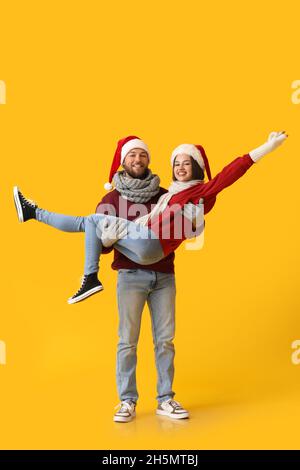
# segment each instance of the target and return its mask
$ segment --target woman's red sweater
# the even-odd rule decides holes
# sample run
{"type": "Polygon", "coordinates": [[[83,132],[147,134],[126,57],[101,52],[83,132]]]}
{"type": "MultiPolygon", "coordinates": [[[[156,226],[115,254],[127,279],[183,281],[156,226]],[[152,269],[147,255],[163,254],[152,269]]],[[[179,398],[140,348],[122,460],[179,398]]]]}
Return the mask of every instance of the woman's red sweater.
{"type": "Polygon", "coordinates": [[[149,221],[148,226],[159,236],[165,256],[172,252],[187,238],[185,235],[185,219],[182,214],[182,208],[186,203],[191,202],[198,205],[200,199],[204,198],[204,214],[208,213],[212,208],[216,201],[216,197],[219,192],[231,185],[243,175],[254,163],[249,154],[238,157],[226,166],[213,178],[205,183],[200,183],[176,194],[171,198],[166,209],[160,215],[155,217],[149,221]]]}

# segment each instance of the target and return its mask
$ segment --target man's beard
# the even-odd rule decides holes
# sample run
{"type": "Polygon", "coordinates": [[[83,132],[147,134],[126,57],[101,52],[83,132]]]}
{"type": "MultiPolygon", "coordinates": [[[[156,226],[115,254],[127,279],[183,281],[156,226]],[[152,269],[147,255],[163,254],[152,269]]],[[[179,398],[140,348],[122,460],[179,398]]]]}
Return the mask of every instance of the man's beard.
{"type": "Polygon", "coordinates": [[[146,178],[149,172],[149,169],[147,168],[145,168],[143,173],[139,175],[137,175],[133,172],[126,166],[124,166],[124,170],[126,174],[133,178],[137,179],[141,179],[142,180],[146,178]]]}

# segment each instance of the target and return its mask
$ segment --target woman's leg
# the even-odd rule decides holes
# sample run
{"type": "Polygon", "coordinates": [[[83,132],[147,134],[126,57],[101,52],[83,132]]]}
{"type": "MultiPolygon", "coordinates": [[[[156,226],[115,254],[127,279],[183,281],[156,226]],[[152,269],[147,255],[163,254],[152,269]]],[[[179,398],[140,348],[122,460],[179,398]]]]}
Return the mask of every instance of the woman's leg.
{"type": "MultiPolygon", "coordinates": [[[[102,223],[106,218],[110,221],[116,220],[116,217],[103,214],[92,214],[86,217],[64,215],[38,208],[36,211],[36,220],[44,223],[60,230],[68,232],[85,232],[85,261],[84,274],[90,274],[99,271],[99,260],[102,250],[101,235],[102,237],[102,223]]],[[[123,254],[131,260],[139,264],[153,264],[164,257],[160,242],[153,232],[146,227],[141,226],[127,220],[123,219],[127,225],[128,232],[126,238],[119,240],[114,244],[114,248],[123,254]]]]}
{"type": "Polygon", "coordinates": [[[70,216],[48,211],[43,209],[37,208],[36,211],[36,220],[51,226],[59,230],[69,232],[85,232],[85,217],[77,216],[70,216]]]}
{"type": "Polygon", "coordinates": [[[36,203],[26,198],[21,192],[16,185],[13,189],[13,193],[14,201],[17,212],[19,222],[25,222],[29,220],[36,220],[44,223],[63,231],[72,232],[84,232],[85,218],[83,217],[76,217],[68,216],[47,211],[42,209],[38,207],[36,203]]]}
{"type": "MultiPolygon", "coordinates": [[[[72,304],[78,302],[103,289],[102,285],[98,279],[97,275],[99,268],[99,260],[102,250],[102,244],[101,240],[103,223],[106,218],[112,222],[116,220],[116,217],[100,214],[93,214],[84,218],[85,236],[85,262],[83,282],[79,290],[72,297],[68,299],[68,303],[72,304]]],[[[159,240],[153,232],[145,227],[139,226],[125,219],[123,219],[127,226],[127,233],[126,237],[119,240],[114,244],[115,248],[130,259],[140,264],[151,264],[156,262],[164,257],[163,251],[159,240]]],[[[56,213],[54,219],[55,225],[60,224],[59,228],[68,224],[68,220],[64,218],[59,221],[56,213]]],[[[74,221],[70,219],[71,227],[74,221]]],[[[50,219],[52,224],[54,220],[50,219]]]]}
{"type": "MultiPolygon", "coordinates": [[[[31,219],[35,219],[50,226],[66,232],[86,232],[85,248],[86,250],[84,274],[96,273],[99,268],[99,258],[102,251],[101,234],[102,236],[101,221],[107,218],[116,220],[115,217],[102,214],[94,214],[87,217],[70,216],[48,211],[40,208],[34,203],[26,199],[18,187],[14,187],[14,199],[18,215],[19,221],[24,222],[31,219]]],[[[164,257],[163,251],[159,239],[151,230],[147,228],[124,219],[121,219],[127,224],[128,230],[127,237],[117,241],[114,246],[117,250],[136,263],[145,265],[155,263],[164,257]]]]}
{"type": "MultiPolygon", "coordinates": [[[[123,219],[127,226],[127,233],[126,237],[119,240],[114,244],[114,248],[136,263],[145,265],[152,264],[161,260],[164,256],[161,244],[154,232],[147,228],[130,221],[123,219]]],[[[99,260],[102,250],[101,235],[102,237],[102,223],[106,218],[110,221],[116,220],[116,217],[102,214],[93,214],[85,217],[85,274],[90,274],[99,270],[99,260]]]]}
{"type": "MultiPolygon", "coordinates": [[[[102,214],[94,214],[87,217],[69,216],[48,211],[40,208],[34,203],[26,199],[17,187],[14,187],[14,199],[20,223],[32,219],[36,220],[63,231],[70,232],[85,232],[85,258],[84,277],[82,285],[78,292],[72,298],[68,299],[69,303],[74,303],[85,298],[95,292],[103,288],[97,277],[97,273],[99,269],[99,260],[102,250],[101,236],[102,234],[102,223],[106,218],[116,220],[115,217],[102,214]]],[[[114,245],[115,248],[134,262],[145,265],[155,263],[164,257],[163,251],[159,239],[150,229],[136,224],[125,219],[123,219],[127,225],[128,231],[126,238],[118,240],[114,245]]]]}

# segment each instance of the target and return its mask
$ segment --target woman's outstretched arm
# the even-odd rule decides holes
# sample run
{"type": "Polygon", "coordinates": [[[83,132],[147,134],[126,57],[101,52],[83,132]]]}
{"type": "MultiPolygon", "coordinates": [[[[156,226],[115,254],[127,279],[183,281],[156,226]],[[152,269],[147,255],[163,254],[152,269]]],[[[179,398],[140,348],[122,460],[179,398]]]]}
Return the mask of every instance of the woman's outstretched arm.
{"type": "Polygon", "coordinates": [[[218,193],[238,180],[252,165],[260,160],[263,156],[277,148],[289,136],[283,131],[281,132],[272,132],[269,136],[268,141],[259,147],[242,156],[237,158],[223,168],[216,176],[206,183],[200,185],[194,186],[186,191],[187,195],[190,193],[190,200],[195,203],[199,202],[199,198],[203,197],[206,202],[208,199],[216,197],[218,193]]]}

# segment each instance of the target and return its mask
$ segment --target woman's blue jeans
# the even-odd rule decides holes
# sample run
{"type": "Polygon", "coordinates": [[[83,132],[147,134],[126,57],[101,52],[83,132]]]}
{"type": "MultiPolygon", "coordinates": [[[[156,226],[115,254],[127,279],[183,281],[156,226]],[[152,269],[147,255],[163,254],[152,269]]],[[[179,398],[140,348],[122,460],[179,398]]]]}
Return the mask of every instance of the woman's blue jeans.
{"type": "MultiPolygon", "coordinates": [[[[37,208],[36,213],[36,220],[42,222],[60,230],[68,232],[85,232],[85,259],[84,274],[90,274],[99,271],[99,260],[102,250],[102,244],[101,240],[103,219],[108,219],[110,223],[118,218],[113,216],[102,214],[93,214],[85,217],[64,215],[37,208]]],[[[123,219],[127,226],[127,233],[126,238],[121,239],[114,243],[114,248],[134,262],[143,265],[147,265],[155,263],[162,259],[164,255],[160,241],[155,233],[147,227],[142,226],[130,221],[123,219]]]]}

